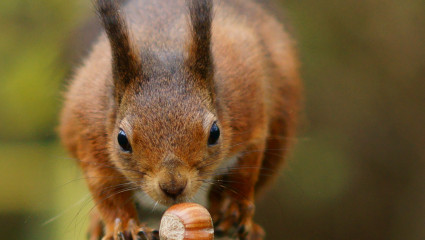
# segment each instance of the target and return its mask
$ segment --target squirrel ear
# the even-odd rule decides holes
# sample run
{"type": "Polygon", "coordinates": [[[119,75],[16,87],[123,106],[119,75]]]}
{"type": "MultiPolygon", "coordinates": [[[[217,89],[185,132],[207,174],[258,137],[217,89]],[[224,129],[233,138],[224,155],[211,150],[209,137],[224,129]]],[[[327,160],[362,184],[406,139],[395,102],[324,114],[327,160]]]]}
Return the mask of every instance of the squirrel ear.
{"type": "Polygon", "coordinates": [[[136,54],[137,52],[132,45],[127,25],[120,13],[119,5],[113,0],[97,0],[96,3],[97,12],[106,31],[106,33],[110,43],[112,54],[112,67],[115,90],[115,99],[119,102],[127,85],[134,79],[141,76],[142,70],[140,57],[136,54]]]}
{"type": "Polygon", "coordinates": [[[212,36],[211,28],[213,15],[212,11],[213,5],[212,0],[187,0],[187,4],[189,9],[191,38],[188,47],[188,57],[186,60],[186,65],[191,73],[195,75],[196,78],[206,83],[208,87],[212,87],[213,82],[213,59],[211,49],[211,34],[212,36]]]}

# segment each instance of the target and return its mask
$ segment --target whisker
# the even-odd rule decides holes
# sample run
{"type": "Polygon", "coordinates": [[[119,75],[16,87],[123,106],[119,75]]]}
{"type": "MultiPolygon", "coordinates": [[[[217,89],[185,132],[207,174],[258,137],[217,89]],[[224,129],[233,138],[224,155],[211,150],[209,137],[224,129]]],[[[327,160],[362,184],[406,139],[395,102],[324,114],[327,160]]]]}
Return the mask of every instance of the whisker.
{"type": "Polygon", "coordinates": [[[142,172],[138,170],[134,169],[121,168],[116,166],[111,166],[111,164],[107,164],[91,161],[77,160],[78,162],[87,164],[91,164],[95,166],[96,167],[100,167],[114,169],[118,170],[134,172],[139,174],[144,175],[147,173],[143,172],[142,172]]]}
{"type": "MultiPolygon", "coordinates": [[[[130,186],[132,185],[133,184],[138,185],[136,184],[141,182],[139,181],[135,181],[137,182],[128,182],[114,185],[106,187],[102,190],[102,192],[100,196],[105,196],[103,195],[110,194],[99,201],[94,201],[93,197],[92,195],[90,199],[86,199],[83,203],[83,206],[81,207],[77,213],[73,218],[70,223],[75,222],[75,227],[79,224],[77,220],[77,219],[80,215],[82,210],[91,202],[95,202],[95,205],[89,210],[87,214],[90,214],[95,207],[107,199],[113,196],[121,193],[126,191],[135,190],[139,188],[136,186],[130,186]],[[115,190],[118,190],[125,186],[129,186],[131,187],[126,188],[119,190],[121,191],[115,192],[115,190]],[[110,191],[105,191],[108,190],[110,191]]],[[[85,221],[84,218],[83,221],[85,221]]]]}
{"type": "Polygon", "coordinates": [[[55,216],[49,219],[42,223],[42,226],[45,226],[51,223],[56,220],[62,216],[66,213],[68,212],[73,208],[87,200],[87,199],[91,197],[91,195],[92,194],[88,193],[81,199],[63,211],[55,216]]]}
{"type": "Polygon", "coordinates": [[[152,210],[152,214],[154,212],[159,202],[158,200],[157,200],[154,205],[152,210]]]}

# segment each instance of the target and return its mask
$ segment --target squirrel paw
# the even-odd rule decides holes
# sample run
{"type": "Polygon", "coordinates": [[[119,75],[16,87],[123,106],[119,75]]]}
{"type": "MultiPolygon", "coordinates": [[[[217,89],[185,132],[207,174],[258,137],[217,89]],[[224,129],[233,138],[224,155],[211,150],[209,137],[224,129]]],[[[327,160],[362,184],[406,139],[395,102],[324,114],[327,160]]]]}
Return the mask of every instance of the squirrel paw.
{"type": "Polygon", "coordinates": [[[125,230],[122,226],[122,222],[121,220],[117,218],[115,222],[114,231],[111,233],[106,233],[102,240],[159,240],[159,232],[150,228],[143,226],[142,227],[136,224],[136,220],[130,219],[127,225],[127,227],[125,230]]]}
{"type": "Polygon", "coordinates": [[[254,214],[255,206],[251,201],[237,201],[230,198],[225,198],[221,203],[219,209],[211,209],[213,219],[215,228],[215,232],[217,236],[224,236],[224,235],[236,237],[241,240],[261,240],[264,238],[265,234],[262,228],[258,225],[254,223],[252,219],[254,214]]]}

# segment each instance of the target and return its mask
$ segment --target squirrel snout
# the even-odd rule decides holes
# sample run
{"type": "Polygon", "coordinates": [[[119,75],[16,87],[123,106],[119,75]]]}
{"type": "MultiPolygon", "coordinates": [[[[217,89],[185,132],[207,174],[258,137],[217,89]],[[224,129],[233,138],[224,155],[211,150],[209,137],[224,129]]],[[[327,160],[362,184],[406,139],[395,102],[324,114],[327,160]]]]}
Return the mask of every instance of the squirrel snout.
{"type": "Polygon", "coordinates": [[[165,182],[159,183],[159,186],[165,195],[175,200],[177,199],[177,197],[183,193],[185,189],[187,184],[187,180],[182,180],[184,181],[174,182],[176,181],[165,182]]]}

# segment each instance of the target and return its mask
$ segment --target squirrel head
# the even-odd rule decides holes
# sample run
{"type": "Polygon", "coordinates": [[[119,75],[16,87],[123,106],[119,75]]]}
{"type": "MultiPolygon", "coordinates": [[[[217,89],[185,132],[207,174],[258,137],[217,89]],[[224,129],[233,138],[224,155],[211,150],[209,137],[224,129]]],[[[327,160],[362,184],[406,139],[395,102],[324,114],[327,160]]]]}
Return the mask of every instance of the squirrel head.
{"type": "Polygon", "coordinates": [[[113,95],[109,141],[109,149],[112,161],[126,178],[138,186],[155,200],[166,205],[187,200],[195,194],[204,181],[209,178],[221,161],[225,148],[225,136],[218,114],[220,110],[215,98],[214,69],[211,45],[212,0],[189,0],[188,5],[190,22],[186,48],[179,51],[167,50],[138,49],[132,41],[126,22],[121,15],[117,4],[111,0],[98,0],[97,7],[111,47],[112,59],[113,95]]]}

